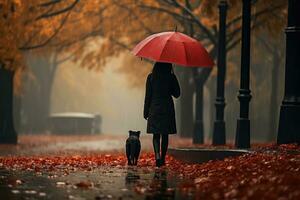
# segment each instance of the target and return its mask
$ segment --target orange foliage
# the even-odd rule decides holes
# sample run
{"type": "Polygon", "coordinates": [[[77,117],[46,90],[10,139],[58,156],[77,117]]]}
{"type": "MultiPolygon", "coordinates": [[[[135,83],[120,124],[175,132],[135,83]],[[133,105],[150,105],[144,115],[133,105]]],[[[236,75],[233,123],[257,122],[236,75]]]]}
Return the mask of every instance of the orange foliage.
{"type": "MultiPolygon", "coordinates": [[[[23,50],[37,49],[41,52],[48,52],[59,48],[62,55],[71,53],[74,62],[80,62],[84,68],[101,70],[108,58],[121,55],[124,51],[129,51],[141,40],[151,34],[162,31],[173,30],[177,26],[179,31],[187,33],[200,40],[208,47],[216,47],[218,32],[218,0],[177,0],[171,1],[163,0],[159,1],[147,0],[125,0],[121,1],[113,0],[80,1],[74,0],[59,1],[58,3],[50,3],[53,1],[39,0],[0,0],[0,60],[8,68],[15,69],[24,67],[23,50]],[[54,13],[69,7],[67,11],[54,13]]],[[[253,27],[259,29],[266,28],[274,34],[283,29],[285,21],[279,19],[286,14],[287,1],[277,0],[257,1],[253,6],[253,27]]],[[[228,46],[233,45],[241,38],[241,1],[235,0],[228,0],[229,7],[228,14],[228,46]]],[[[120,70],[130,74],[133,68],[120,70]]],[[[136,65],[126,64],[125,68],[136,65]]],[[[140,66],[139,59],[136,60],[140,66]]]]}
{"type": "MultiPolygon", "coordinates": [[[[219,14],[218,5],[219,1],[215,0],[196,1],[198,0],[188,1],[179,0],[177,1],[169,1],[165,0],[159,1],[141,0],[137,1],[127,0],[122,1],[108,0],[106,3],[106,8],[101,18],[101,45],[97,48],[87,48],[79,53],[77,59],[82,60],[81,65],[90,68],[98,69],[104,66],[107,59],[113,56],[118,56],[125,51],[129,51],[140,41],[149,35],[158,32],[173,30],[177,26],[179,31],[187,33],[200,40],[210,49],[216,47],[218,32],[218,22],[219,14]]],[[[279,20],[275,17],[270,18],[270,16],[285,16],[287,1],[277,0],[273,1],[270,0],[266,1],[257,1],[253,6],[252,12],[253,16],[253,28],[259,30],[267,27],[270,33],[277,33],[284,28],[284,21],[279,20]]],[[[227,21],[228,29],[228,48],[236,46],[241,37],[241,1],[235,0],[228,0],[228,17],[227,21]]],[[[142,85],[148,70],[144,71],[140,76],[135,76],[137,72],[135,66],[145,65],[137,58],[128,57],[121,70],[129,76],[129,80],[134,77],[134,85],[138,84],[142,85]]],[[[97,43],[94,39],[92,42],[97,43]]]]}

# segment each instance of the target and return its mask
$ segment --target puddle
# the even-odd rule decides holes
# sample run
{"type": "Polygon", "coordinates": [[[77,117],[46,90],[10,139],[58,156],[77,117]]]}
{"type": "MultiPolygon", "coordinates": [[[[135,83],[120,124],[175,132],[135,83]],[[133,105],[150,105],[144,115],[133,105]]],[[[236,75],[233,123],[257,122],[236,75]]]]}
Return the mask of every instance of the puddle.
{"type": "Polygon", "coordinates": [[[193,199],[193,188],[183,187],[184,181],[174,176],[170,175],[166,169],[140,168],[132,168],[102,167],[98,169],[90,171],[79,171],[66,175],[62,174],[44,173],[36,173],[28,171],[8,171],[4,169],[0,169],[0,193],[1,199],[77,199],[116,199],[120,200],[131,199],[193,199]]]}

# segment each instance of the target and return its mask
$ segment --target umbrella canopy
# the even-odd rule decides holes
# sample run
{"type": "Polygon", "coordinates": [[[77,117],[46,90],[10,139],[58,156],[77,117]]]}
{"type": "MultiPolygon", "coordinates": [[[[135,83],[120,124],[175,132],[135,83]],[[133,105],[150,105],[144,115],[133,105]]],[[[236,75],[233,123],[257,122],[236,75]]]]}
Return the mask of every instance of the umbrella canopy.
{"type": "Polygon", "coordinates": [[[182,33],[174,31],[176,32],[165,32],[154,34],[149,36],[138,44],[135,47],[132,51],[134,55],[139,57],[146,58],[159,62],[167,62],[185,66],[198,67],[211,67],[215,64],[206,50],[201,44],[200,42],[182,33]]]}

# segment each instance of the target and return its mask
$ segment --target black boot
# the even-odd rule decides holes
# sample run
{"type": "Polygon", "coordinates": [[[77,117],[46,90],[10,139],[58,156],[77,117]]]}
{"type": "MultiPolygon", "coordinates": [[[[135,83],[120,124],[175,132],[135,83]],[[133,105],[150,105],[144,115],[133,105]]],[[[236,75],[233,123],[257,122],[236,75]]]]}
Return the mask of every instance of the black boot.
{"type": "Polygon", "coordinates": [[[161,166],[164,166],[165,164],[165,159],[168,147],[168,134],[164,134],[165,135],[162,135],[161,150],[161,166]]]}
{"type": "Polygon", "coordinates": [[[160,134],[153,134],[153,145],[155,157],[156,162],[156,166],[159,167],[161,166],[160,151],[160,134]]]}

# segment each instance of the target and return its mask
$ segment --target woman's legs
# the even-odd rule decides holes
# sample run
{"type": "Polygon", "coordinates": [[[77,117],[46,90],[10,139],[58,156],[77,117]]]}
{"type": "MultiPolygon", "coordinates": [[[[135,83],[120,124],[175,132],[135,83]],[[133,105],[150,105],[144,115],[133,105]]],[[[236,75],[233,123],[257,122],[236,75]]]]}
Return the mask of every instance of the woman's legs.
{"type": "Polygon", "coordinates": [[[156,162],[156,166],[158,166],[160,161],[160,134],[153,134],[153,145],[154,151],[156,162]]]}
{"type": "Polygon", "coordinates": [[[155,157],[156,162],[156,166],[160,166],[165,164],[165,159],[168,147],[168,134],[158,134],[153,134],[153,145],[155,157]],[[161,144],[160,143],[160,135],[161,135],[162,139],[161,144]],[[161,155],[160,153],[161,150],[161,155]]]}
{"type": "Polygon", "coordinates": [[[162,163],[160,164],[164,165],[165,163],[165,159],[168,147],[168,134],[162,134],[161,150],[161,157],[162,163]]]}

